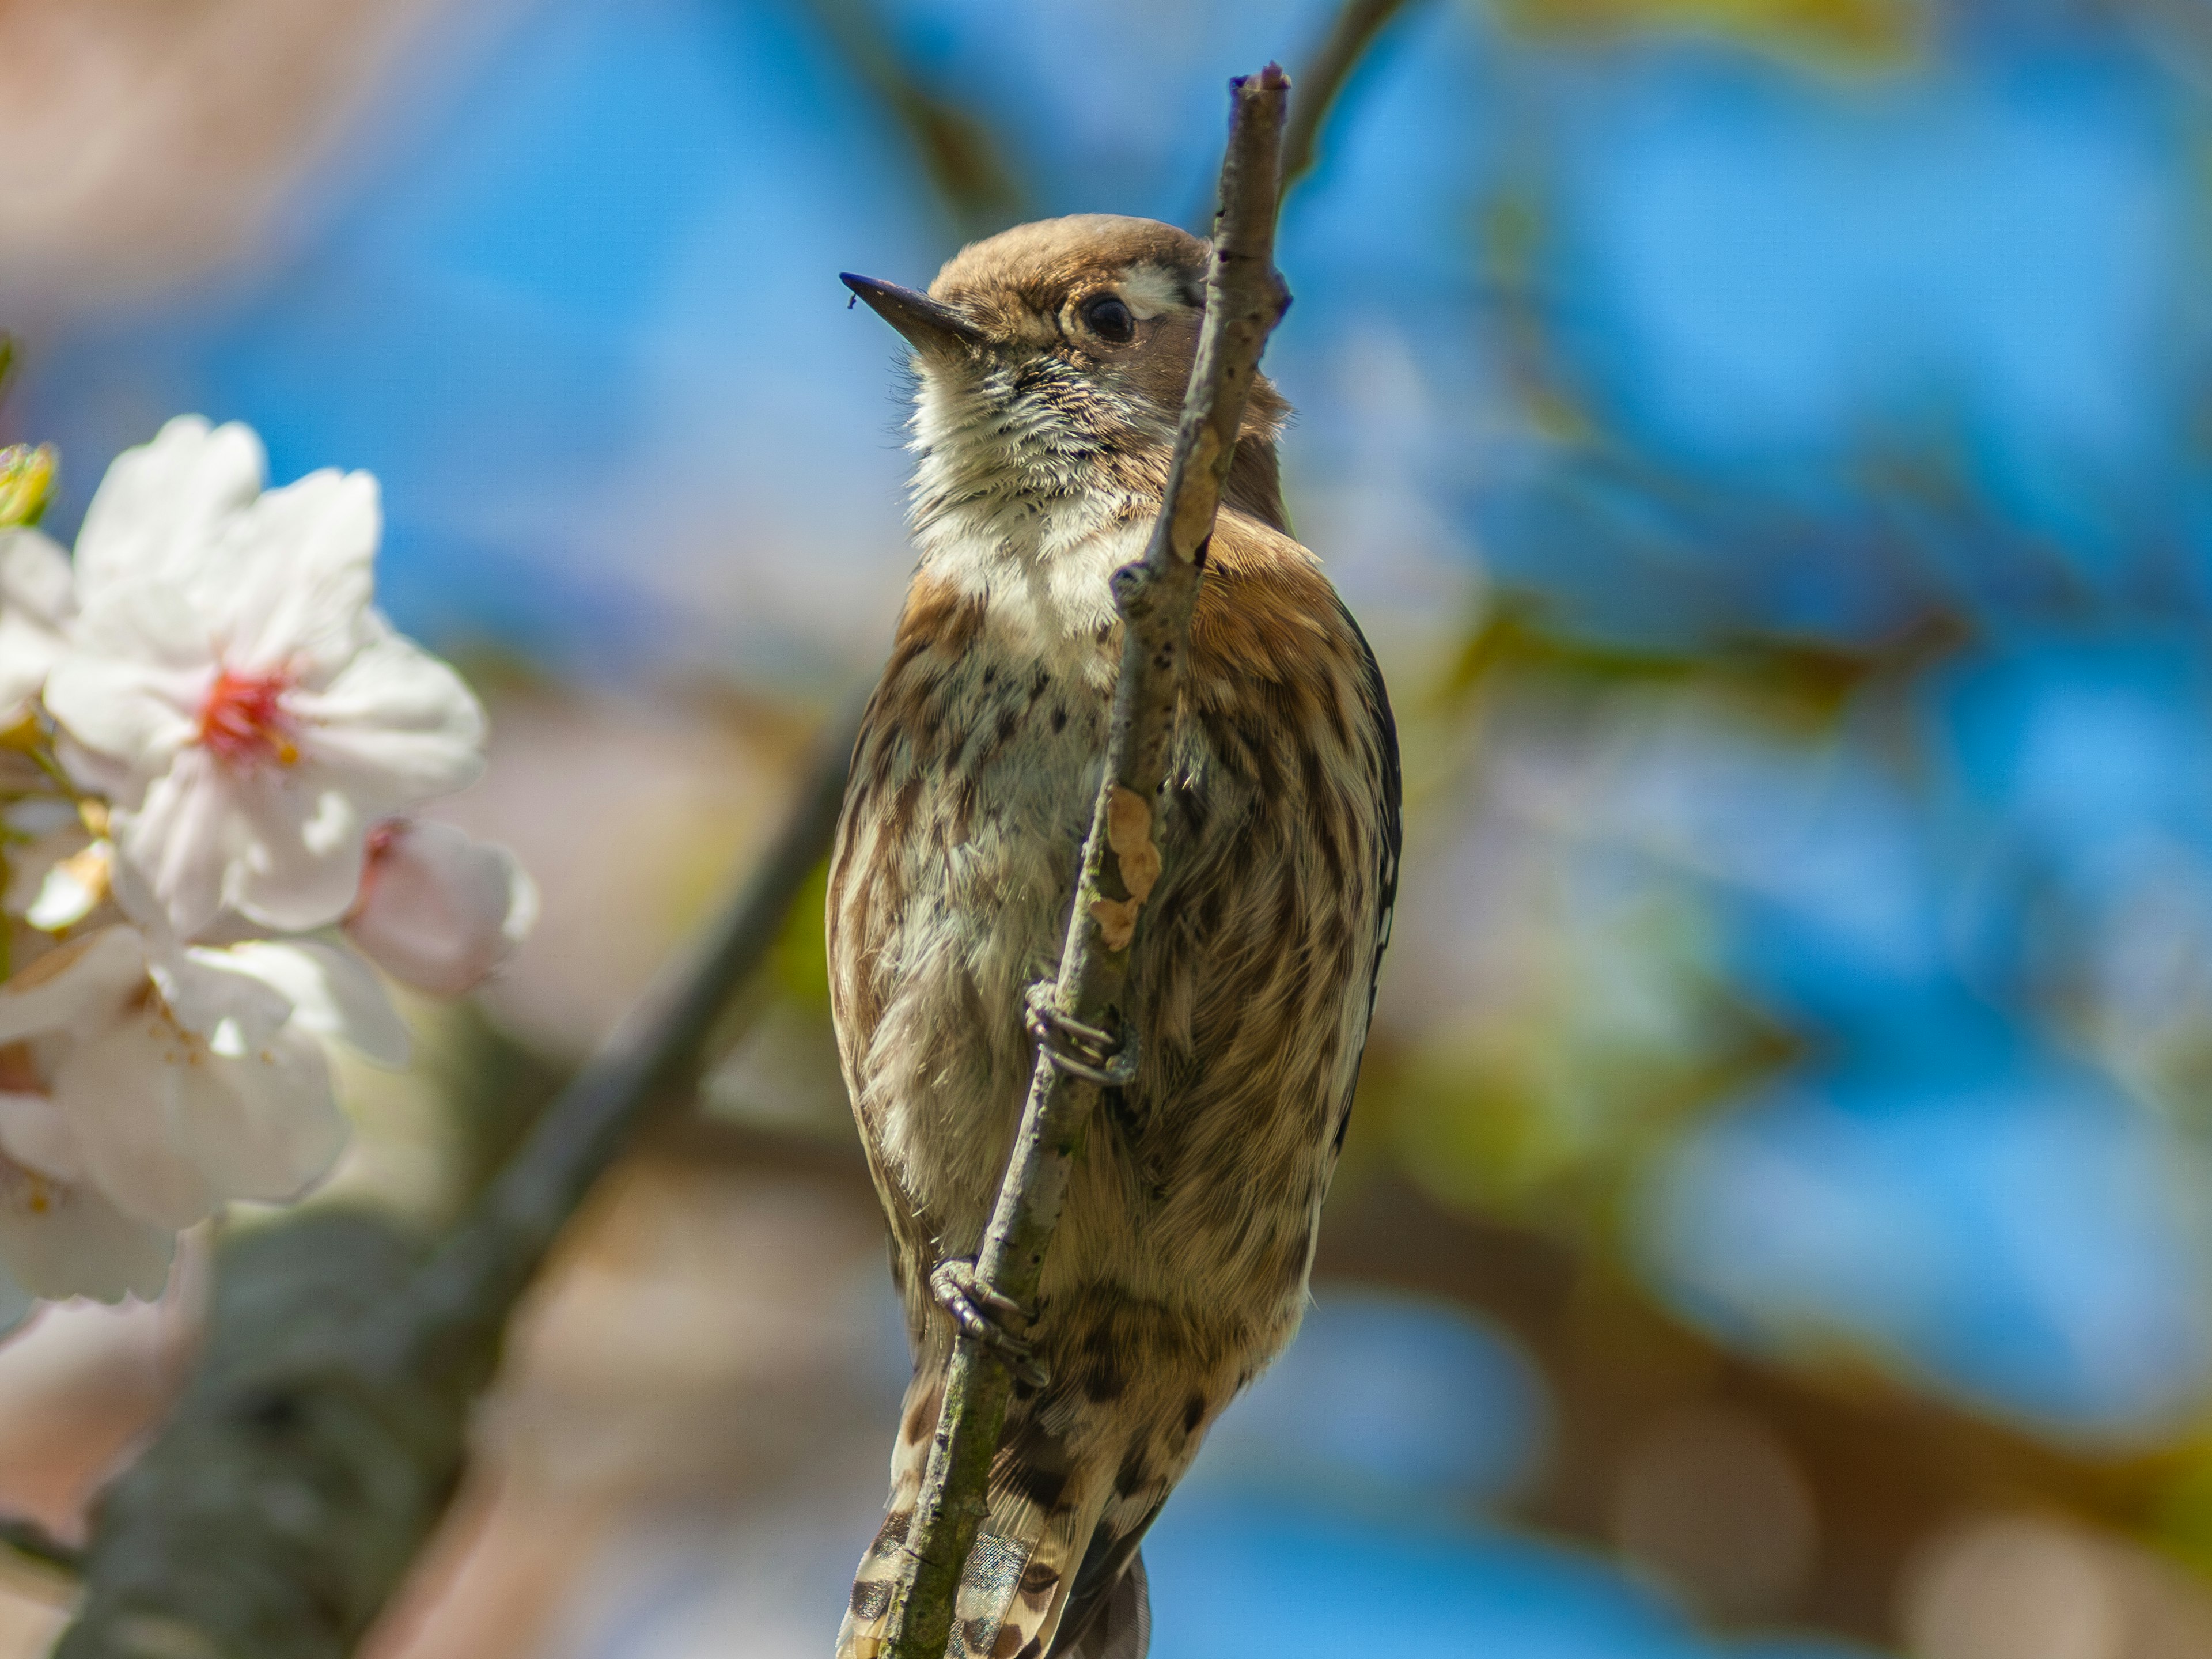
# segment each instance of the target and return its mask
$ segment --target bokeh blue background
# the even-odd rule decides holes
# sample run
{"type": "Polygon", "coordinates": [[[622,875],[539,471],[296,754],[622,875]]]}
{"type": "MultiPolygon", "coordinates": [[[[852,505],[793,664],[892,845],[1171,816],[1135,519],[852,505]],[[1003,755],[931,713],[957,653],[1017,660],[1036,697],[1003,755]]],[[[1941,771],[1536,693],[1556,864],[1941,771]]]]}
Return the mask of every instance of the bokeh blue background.
{"type": "MultiPolygon", "coordinates": [[[[1710,1350],[1808,1390],[1877,1386],[2083,1468],[2167,1461],[2084,1525],[2163,1560],[2212,1547],[2197,1473],[2212,1363],[2203,1130],[2212,1057],[2212,544],[2206,463],[2208,40],[2183,6],[1694,0],[1412,0],[1363,58],[1285,215],[1280,260],[1298,296],[1267,364],[1302,413],[1285,447],[1291,510],[1379,641],[1401,706],[1413,787],[1409,900],[1347,1177],[1561,1249],[1710,1350]]],[[[633,697],[711,681],[810,708],[866,680],[886,638],[905,570],[895,355],[873,318],[846,310],[840,270],[917,282],[987,220],[1101,210],[1196,222],[1210,188],[1228,70],[1310,53],[1336,9],[1313,0],[1132,0],[1132,4],[520,0],[468,27],[420,22],[233,246],[86,292],[0,266],[0,293],[31,319],[7,432],[62,446],[66,531],[108,457],[185,409],[257,426],[280,479],[330,464],[374,471],[389,514],[383,597],[398,623],[448,651],[633,697]],[[1004,176],[994,198],[960,199],[918,150],[899,95],[959,111],[1004,176]]],[[[1979,1659],[1899,1583],[1869,1595],[1903,1613],[1833,1620],[1802,1599],[1717,1609],[1656,1568],[1515,1529],[1516,1504],[1544,1489],[1553,1359],[1472,1305],[1382,1301],[1340,1316],[1326,1297],[1308,1340],[1229,1425],[1154,1550],[1162,1656],[1354,1650],[1826,1659],[1820,1624],[1979,1659]]]]}

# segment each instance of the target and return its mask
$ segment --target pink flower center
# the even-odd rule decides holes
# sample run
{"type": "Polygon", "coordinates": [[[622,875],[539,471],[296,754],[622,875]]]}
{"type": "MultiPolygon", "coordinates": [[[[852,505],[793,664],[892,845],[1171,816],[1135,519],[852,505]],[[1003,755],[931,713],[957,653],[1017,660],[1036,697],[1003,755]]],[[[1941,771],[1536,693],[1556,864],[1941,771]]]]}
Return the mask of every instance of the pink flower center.
{"type": "Polygon", "coordinates": [[[288,768],[300,758],[294,720],[283,702],[294,683],[287,674],[240,675],[226,669],[220,672],[199,712],[199,734],[202,744],[228,765],[248,768],[268,761],[288,768]]]}

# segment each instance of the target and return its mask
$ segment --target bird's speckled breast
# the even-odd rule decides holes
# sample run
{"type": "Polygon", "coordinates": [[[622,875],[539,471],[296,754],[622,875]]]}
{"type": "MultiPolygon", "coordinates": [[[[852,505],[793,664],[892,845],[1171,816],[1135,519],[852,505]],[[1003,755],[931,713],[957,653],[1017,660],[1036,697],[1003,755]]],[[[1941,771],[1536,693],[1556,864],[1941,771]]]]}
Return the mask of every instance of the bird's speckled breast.
{"type": "Polygon", "coordinates": [[[963,580],[923,570],[911,592],[898,640],[858,747],[833,875],[830,957],[848,1080],[876,1146],[878,1178],[935,1255],[972,1250],[994,1192],[1032,1061],[1021,1018],[1025,988],[1054,971],[1080,852],[1098,787],[1119,637],[1109,615],[1054,604],[1048,582],[963,580]]]}

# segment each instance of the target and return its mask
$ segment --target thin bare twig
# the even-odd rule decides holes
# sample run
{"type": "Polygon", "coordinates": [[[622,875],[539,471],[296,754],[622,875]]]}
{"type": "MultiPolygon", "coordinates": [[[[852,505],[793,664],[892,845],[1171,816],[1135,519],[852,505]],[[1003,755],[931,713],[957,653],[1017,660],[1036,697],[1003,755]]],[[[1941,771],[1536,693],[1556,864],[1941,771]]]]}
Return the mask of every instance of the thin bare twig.
{"type": "Polygon", "coordinates": [[[1347,0],[1334,16],[1330,31],[1311,58],[1300,66],[1295,81],[1300,94],[1287,124],[1282,150],[1281,191],[1285,197],[1318,162],[1318,139],[1352,72],[1383,28],[1406,7],[1408,0],[1347,0]]]}
{"type": "Polygon", "coordinates": [[[661,980],[543,1117],[428,1259],[389,1218],[316,1210],[240,1237],[223,1250],[205,1356],[162,1433],[100,1498],[87,1550],[82,1609],[55,1651],[63,1659],[343,1659],[385,1604],[450,1501],[465,1463],[471,1407],[494,1370],[508,1314],[579,1202],[665,1101],[682,1097],[708,1036],[734,991],[760,964],[831,839],[853,740],[850,720],[834,732],[777,841],[696,957],[661,980]]]}
{"type": "MultiPolygon", "coordinates": [[[[1139,915],[1161,872],[1153,811],[1165,774],[1203,562],[1260,356],[1289,298],[1272,258],[1288,77],[1274,64],[1232,82],[1232,106],[1204,319],[1162,506],[1145,559],[1116,572],[1112,586],[1125,631],[1104,773],[1052,1001],[1060,1013],[1088,1025],[1129,1034],[1121,1007],[1139,915]]],[[[1005,1421],[1012,1377],[999,1353],[963,1336],[957,1344],[884,1638],[890,1659],[943,1659],[961,1575],[985,1510],[988,1472],[1005,1421]]],[[[1034,1304],[1065,1194],[1072,1158],[1097,1097],[1097,1085],[1065,1073],[1041,1053],[976,1271],[981,1285],[1023,1305],[1034,1304]]]]}

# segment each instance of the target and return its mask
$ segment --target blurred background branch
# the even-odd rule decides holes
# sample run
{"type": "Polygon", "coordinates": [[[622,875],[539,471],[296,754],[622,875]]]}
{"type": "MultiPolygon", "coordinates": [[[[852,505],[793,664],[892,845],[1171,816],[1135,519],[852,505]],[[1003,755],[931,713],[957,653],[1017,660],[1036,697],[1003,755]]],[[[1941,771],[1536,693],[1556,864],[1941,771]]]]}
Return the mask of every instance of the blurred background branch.
{"type": "Polygon", "coordinates": [[[1025,195],[987,118],[930,86],[901,49],[899,34],[874,8],[876,0],[806,0],[811,10],[850,73],[905,137],[911,159],[932,187],[958,240],[972,240],[1030,216],[1025,195]]]}
{"type": "Polygon", "coordinates": [[[1358,65],[1382,30],[1405,9],[1408,0],[1346,0],[1334,15],[1328,33],[1309,58],[1300,62],[1292,77],[1297,96],[1284,143],[1282,191],[1285,198],[1320,161],[1322,135],[1358,65]]]}

